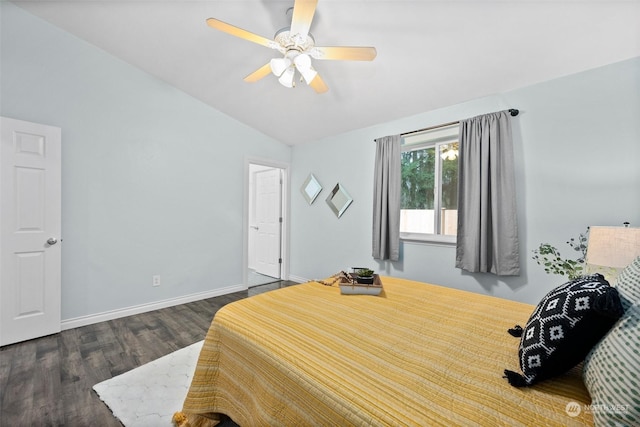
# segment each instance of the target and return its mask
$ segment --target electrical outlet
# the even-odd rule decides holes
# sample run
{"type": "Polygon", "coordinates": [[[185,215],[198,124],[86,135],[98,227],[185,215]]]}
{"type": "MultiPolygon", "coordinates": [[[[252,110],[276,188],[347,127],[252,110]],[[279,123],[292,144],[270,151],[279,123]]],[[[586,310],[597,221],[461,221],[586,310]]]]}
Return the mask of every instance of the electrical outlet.
{"type": "Polygon", "coordinates": [[[153,287],[157,287],[160,286],[161,282],[161,278],[160,275],[154,275],[152,278],[152,285],[153,287]]]}

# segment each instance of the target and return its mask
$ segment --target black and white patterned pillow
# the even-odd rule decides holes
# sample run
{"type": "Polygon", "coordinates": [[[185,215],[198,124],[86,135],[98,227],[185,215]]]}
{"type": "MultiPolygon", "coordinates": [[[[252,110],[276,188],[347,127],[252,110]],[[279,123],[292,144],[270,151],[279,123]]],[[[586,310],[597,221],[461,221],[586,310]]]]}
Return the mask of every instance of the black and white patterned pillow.
{"type": "Polygon", "coordinates": [[[533,312],[524,329],[517,327],[509,331],[512,335],[521,336],[519,351],[519,359],[523,375],[505,369],[505,376],[511,385],[518,387],[528,386],[540,381],[562,374],[581,362],[594,345],[606,334],[623,312],[618,293],[599,273],[570,281],[554,289],[544,297],[533,312]]]}

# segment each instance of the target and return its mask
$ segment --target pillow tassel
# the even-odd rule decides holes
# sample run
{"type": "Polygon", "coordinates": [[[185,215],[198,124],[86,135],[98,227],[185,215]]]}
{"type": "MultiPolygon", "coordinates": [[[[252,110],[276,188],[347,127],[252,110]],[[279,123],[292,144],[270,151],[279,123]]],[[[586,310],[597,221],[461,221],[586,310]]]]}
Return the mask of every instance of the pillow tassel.
{"type": "Polygon", "coordinates": [[[617,289],[610,287],[602,294],[595,298],[593,306],[594,311],[601,315],[614,319],[620,318],[624,312],[617,289]]]}
{"type": "Polygon", "coordinates": [[[191,425],[188,420],[188,417],[182,412],[175,412],[172,418],[172,422],[175,427],[190,427],[191,425]]]}
{"type": "Polygon", "coordinates": [[[521,337],[523,332],[523,328],[519,325],[515,325],[514,328],[512,328],[508,329],[508,333],[514,337],[521,337]]]}
{"type": "Polygon", "coordinates": [[[521,375],[516,372],[508,370],[504,370],[504,374],[506,374],[502,377],[508,380],[509,384],[515,387],[524,387],[529,385],[526,380],[524,376],[521,375]]]}

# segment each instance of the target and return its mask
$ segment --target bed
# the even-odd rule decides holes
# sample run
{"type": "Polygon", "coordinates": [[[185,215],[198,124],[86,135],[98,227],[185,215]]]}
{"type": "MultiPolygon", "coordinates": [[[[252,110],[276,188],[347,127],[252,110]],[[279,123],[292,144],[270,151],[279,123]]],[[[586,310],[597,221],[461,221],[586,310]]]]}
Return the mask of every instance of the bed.
{"type": "Polygon", "coordinates": [[[489,296],[392,277],[381,277],[384,289],[380,295],[341,295],[339,287],[310,282],[273,291],[229,304],[218,311],[208,332],[182,412],[176,414],[177,423],[194,427],[216,425],[224,413],[241,426],[442,426],[462,425],[511,426],[574,426],[593,425],[592,414],[586,411],[571,412],[571,405],[586,406],[592,401],[582,379],[580,366],[557,378],[539,383],[535,387],[515,388],[502,377],[505,369],[518,370],[518,340],[507,333],[509,328],[527,321],[535,306],[489,296]]]}

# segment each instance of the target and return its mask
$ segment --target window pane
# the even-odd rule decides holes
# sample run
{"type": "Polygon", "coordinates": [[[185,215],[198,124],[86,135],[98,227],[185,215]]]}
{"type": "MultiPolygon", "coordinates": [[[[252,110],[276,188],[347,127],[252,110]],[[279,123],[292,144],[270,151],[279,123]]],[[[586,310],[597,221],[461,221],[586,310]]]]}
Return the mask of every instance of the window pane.
{"type": "Polygon", "coordinates": [[[422,149],[402,152],[401,213],[401,232],[434,234],[434,210],[436,151],[435,146],[422,149]]]}
{"type": "MultiPolygon", "coordinates": [[[[457,235],[457,207],[458,185],[458,160],[457,156],[454,158],[447,158],[442,160],[442,168],[441,211],[441,226],[440,234],[449,235],[457,235]]],[[[457,150],[457,144],[450,145],[456,145],[455,149],[457,150]]]]}
{"type": "Polygon", "coordinates": [[[402,152],[402,169],[401,212],[400,229],[401,233],[435,234],[437,235],[456,236],[457,232],[458,151],[458,142],[444,143],[437,142],[430,146],[402,152]]]}

